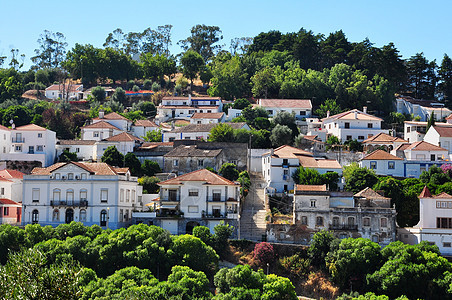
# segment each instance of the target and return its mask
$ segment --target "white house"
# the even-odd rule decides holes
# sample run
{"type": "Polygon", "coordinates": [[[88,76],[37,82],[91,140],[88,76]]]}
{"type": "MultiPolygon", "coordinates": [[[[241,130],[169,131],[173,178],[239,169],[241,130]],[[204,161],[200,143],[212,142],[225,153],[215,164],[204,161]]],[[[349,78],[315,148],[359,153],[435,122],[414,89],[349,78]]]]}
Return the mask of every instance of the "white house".
{"type": "Polygon", "coordinates": [[[130,152],[133,152],[135,148],[140,146],[144,141],[144,140],[125,132],[123,132],[119,134],[105,139],[106,142],[114,142],[119,143],[117,146],[118,151],[124,155],[125,155],[130,152]]]}
{"type": "Polygon", "coordinates": [[[58,158],[65,150],[72,153],[76,153],[79,160],[87,161],[90,160],[96,160],[95,148],[96,140],[58,140],[56,146],[56,154],[58,158]]]}
{"type": "Polygon", "coordinates": [[[81,84],[53,84],[45,89],[45,96],[46,98],[55,100],[56,99],[61,99],[78,100],[83,99],[83,85],[81,84]]]}
{"type": "Polygon", "coordinates": [[[242,114],[242,109],[235,109],[230,107],[229,109],[228,107],[227,115],[225,119],[226,122],[230,122],[231,121],[235,118],[240,117],[242,114]]]}
{"type": "Polygon", "coordinates": [[[268,113],[270,118],[276,116],[278,112],[286,112],[293,113],[298,121],[302,119],[309,118],[312,114],[312,105],[311,100],[307,99],[259,99],[256,106],[264,108],[268,113]]]}
{"type": "Polygon", "coordinates": [[[157,125],[153,122],[149,120],[136,120],[132,126],[132,132],[134,136],[141,138],[145,137],[148,132],[155,131],[159,130],[159,126],[157,125]]]}
{"type": "Polygon", "coordinates": [[[115,112],[111,112],[111,113],[104,115],[104,111],[100,110],[99,113],[99,117],[92,120],[93,125],[94,124],[103,121],[108,123],[123,131],[131,131],[133,122],[130,120],[122,116],[115,112]]]}
{"type": "Polygon", "coordinates": [[[100,121],[81,127],[81,140],[87,140],[91,141],[92,140],[99,141],[119,134],[124,131],[106,121],[100,121]]]}
{"type": "MultiPolygon", "coordinates": [[[[175,128],[177,129],[171,131],[163,132],[162,136],[163,142],[171,142],[175,140],[207,140],[210,134],[210,131],[219,124],[213,123],[207,124],[192,124],[181,127],[175,128]]],[[[250,130],[250,128],[245,122],[238,123],[226,123],[234,129],[243,129],[250,130]]]]}
{"type": "Polygon", "coordinates": [[[328,114],[326,118],[322,119],[323,127],[327,133],[328,136],[333,135],[339,138],[340,141],[356,140],[361,142],[369,138],[382,132],[387,133],[390,131],[381,129],[381,124],[384,119],[368,114],[367,111],[367,107],[364,107],[363,112],[356,109],[330,116],[328,114]]]}
{"type": "Polygon", "coordinates": [[[387,151],[391,151],[401,145],[401,144],[408,143],[408,141],[398,137],[394,137],[385,133],[380,133],[378,134],[373,136],[363,141],[362,143],[364,147],[364,151],[373,151],[380,148],[380,147],[384,147],[387,151]]]}
{"type": "Polygon", "coordinates": [[[439,102],[421,99],[417,99],[407,96],[401,96],[396,99],[396,108],[398,113],[407,114],[411,115],[414,117],[420,117],[420,121],[427,121],[430,117],[433,111],[435,119],[439,121],[446,117],[450,115],[452,111],[445,107],[443,103],[439,103],[439,102]]]}
{"type": "Polygon", "coordinates": [[[188,97],[184,97],[168,96],[163,98],[161,104],[157,108],[157,114],[155,119],[158,124],[168,121],[170,119],[181,119],[190,120],[191,116],[195,113],[215,113],[222,112],[222,102],[220,98],[216,97],[192,97],[190,94],[188,97]]]}
{"type": "Polygon", "coordinates": [[[446,149],[450,155],[452,152],[452,126],[435,125],[430,127],[425,135],[424,140],[425,141],[430,143],[441,147],[446,149]]]}
{"type": "Polygon", "coordinates": [[[299,166],[303,166],[305,168],[311,168],[316,170],[321,174],[329,172],[337,172],[341,177],[342,173],[342,168],[337,160],[332,160],[320,158],[315,158],[311,152],[306,151],[289,146],[285,145],[280,147],[262,155],[262,173],[267,185],[267,191],[273,191],[277,193],[293,190],[294,186],[294,182],[291,175],[296,171],[299,166]]]}
{"type": "Polygon", "coordinates": [[[422,141],[427,131],[427,122],[415,121],[405,121],[404,124],[404,139],[411,143],[422,141]]]}
{"type": "Polygon", "coordinates": [[[22,126],[10,128],[0,126],[0,160],[21,161],[37,161],[41,162],[42,166],[48,166],[54,162],[55,156],[56,132],[44,128],[34,124],[31,124],[22,126]]]}
{"type": "Polygon", "coordinates": [[[377,175],[389,176],[404,177],[404,162],[402,158],[393,155],[383,150],[377,150],[363,157],[359,162],[360,167],[365,167],[371,169],[375,171],[377,175]]]}
{"type": "Polygon", "coordinates": [[[223,112],[220,112],[216,113],[194,113],[190,119],[190,124],[205,124],[214,123],[216,124],[225,122],[225,113],[223,112]]]}
{"type": "Polygon", "coordinates": [[[5,169],[0,171],[0,198],[4,198],[9,199],[15,202],[22,202],[22,180],[24,175],[22,172],[15,170],[5,169]]]}
{"type": "Polygon", "coordinates": [[[410,244],[417,244],[422,241],[426,241],[437,246],[442,255],[452,255],[452,196],[444,192],[438,195],[432,195],[427,187],[425,187],[419,196],[420,218],[419,223],[413,227],[409,228],[400,228],[398,231],[398,237],[402,242],[410,244]]]}
{"type": "Polygon", "coordinates": [[[46,168],[35,168],[30,175],[25,175],[23,179],[23,225],[32,224],[50,225],[55,226],[73,221],[81,222],[87,226],[96,224],[102,227],[114,229],[130,225],[132,211],[137,207],[141,207],[142,187],[138,185],[136,177],[131,177],[127,168],[114,168],[104,163],[93,163],[69,162],[67,163],[58,163],[46,168]]]}
{"type": "Polygon", "coordinates": [[[200,225],[207,226],[213,233],[213,228],[222,221],[232,225],[237,230],[240,210],[239,191],[241,185],[230,181],[220,176],[205,169],[202,169],[189,173],[158,183],[160,187],[160,197],[154,201],[152,209],[154,213],[134,213],[134,217],[137,222],[148,222],[168,230],[173,234],[178,234],[191,233],[193,228],[200,225]]]}

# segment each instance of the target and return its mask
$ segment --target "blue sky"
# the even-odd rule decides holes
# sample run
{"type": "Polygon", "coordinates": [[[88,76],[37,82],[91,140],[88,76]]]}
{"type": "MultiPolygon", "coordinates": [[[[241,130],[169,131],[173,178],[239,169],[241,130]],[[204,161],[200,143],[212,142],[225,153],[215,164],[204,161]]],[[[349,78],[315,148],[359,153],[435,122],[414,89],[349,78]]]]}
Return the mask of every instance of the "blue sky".
{"type": "Polygon", "coordinates": [[[342,28],[350,42],[361,41],[367,37],[379,47],[392,41],[405,59],[422,51],[429,60],[436,59],[439,64],[445,52],[452,56],[452,28],[450,20],[452,1],[388,0],[371,1],[361,0],[341,0],[305,1],[285,0],[273,1],[269,0],[194,1],[102,1],[88,0],[70,1],[2,0],[0,19],[0,55],[9,55],[10,48],[17,48],[26,55],[24,70],[31,66],[30,57],[34,55],[33,51],[38,45],[36,41],[44,30],[59,31],[65,35],[70,49],[77,43],[89,43],[101,48],[108,33],[119,27],[125,32],[134,31],[142,31],[148,27],[155,28],[160,25],[172,24],[173,53],[181,52],[176,42],[187,37],[193,25],[202,24],[219,26],[223,33],[224,38],[222,42],[228,50],[230,41],[234,37],[252,36],[271,30],[278,30],[284,33],[298,31],[301,27],[326,35],[342,28]]]}

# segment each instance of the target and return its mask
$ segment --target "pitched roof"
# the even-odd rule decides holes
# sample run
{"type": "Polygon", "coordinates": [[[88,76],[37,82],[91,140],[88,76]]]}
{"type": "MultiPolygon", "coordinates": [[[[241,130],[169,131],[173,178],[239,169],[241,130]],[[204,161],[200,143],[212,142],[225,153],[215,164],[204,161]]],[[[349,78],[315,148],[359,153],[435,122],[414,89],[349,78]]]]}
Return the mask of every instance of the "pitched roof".
{"type": "Polygon", "coordinates": [[[322,119],[323,122],[331,120],[331,121],[340,119],[343,120],[359,120],[378,121],[382,121],[384,120],[380,118],[363,112],[356,109],[355,109],[348,111],[344,112],[322,119]],[[357,115],[355,119],[355,111],[357,115]]]}
{"type": "Polygon", "coordinates": [[[189,173],[158,183],[158,185],[178,185],[183,184],[184,181],[196,181],[205,182],[205,184],[214,185],[235,185],[235,183],[219,175],[209,171],[205,169],[202,169],[189,173]]]}
{"type": "Polygon", "coordinates": [[[27,124],[29,125],[25,125],[17,127],[16,126],[16,130],[31,131],[44,131],[48,129],[42,127],[35,124],[27,124]]]}
{"type": "Polygon", "coordinates": [[[9,199],[3,198],[0,199],[0,204],[3,205],[14,205],[21,206],[21,204],[9,199]]]}
{"type": "Polygon", "coordinates": [[[83,85],[77,84],[70,84],[68,87],[68,84],[54,84],[44,89],[47,91],[53,91],[51,90],[59,91],[69,87],[71,93],[77,91],[78,88],[83,87],[83,85]]]}
{"type": "Polygon", "coordinates": [[[363,158],[360,160],[402,160],[402,158],[395,156],[383,150],[379,149],[378,149],[367,155],[363,158]]]}
{"type": "Polygon", "coordinates": [[[136,120],[134,124],[134,126],[147,127],[160,127],[157,125],[153,122],[149,120],[136,120]]]}
{"type": "Polygon", "coordinates": [[[96,143],[96,141],[94,140],[61,140],[57,141],[57,144],[62,145],[92,145],[96,143]]]}
{"type": "Polygon", "coordinates": [[[100,120],[104,119],[111,120],[125,120],[130,121],[130,120],[119,114],[115,112],[112,112],[107,114],[102,118],[98,118],[100,117],[93,119],[96,120],[100,120]]]}
{"type": "Polygon", "coordinates": [[[312,109],[312,105],[311,100],[307,99],[259,99],[258,102],[260,106],[265,107],[272,107],[291,108],[295,108],[312,109]]]}
{"type": "Polygon", "coordinates": [[[317,142],[321,142],[323,143],[319,137],[317,136],[319,135],[306,135],[302,137],[304,138],[304,139],[317,142]]]}
{"type": "Polygon", "coordinates": [[[407,147],[405,150],[416,151],[447,151],[447,150],[443,148],[433,144],[423,141],[418,141],[420,142],[416,142],[407,147]]]}
{"type": "MultiPolygon", "coordinates": [[[[308,168],[337,169],[343,169],[337,160],[315,158],[311,152],[310,152],[293,147],[286,145],[284,145],[274,150],[272,157],[279,158],[287,159],[292,158],[297,158],[301,166],[308,168]]],[[[269,153],[263,154],[265,155],[269,153]]]]}
{"type": "MultiPolygon", "coordinates": [[[[188,100],[190,99],[189,97],[173,96],[166,96],[161,100],[188,100]]],[[[191,97],[191,101],[192,100],[221,100],[221,98],[219,97],[191,97]]]]}
{"type": "Polygon", "coordinates": [[[60,168],[69,164],[73,164],[95,175],[117,175],[117,173],[113,167],[105,163],[99,163],[77,162],[64,162],[62,163],[57,163],[53,165],[46,168],[34,168],[31,173],[33,175],[49,175],[56,170],[60,168]]]}
{"type": "Polygon", "coordinates": [[[306,185],[296,184],[295,186],[295,190],[298,191],[327,191],[327,187],[326,184],[322,185],[306,185]]]}
{"type": "Polygon", "coordinates": [[[222,149],[209,150],[205,149],[199,149],[198,150],[197,145],[191,145],[187,146],[183,145],[181,145],[164,155],[164,157],[215,157],[219,155],[222,151],[222,149]]]}
{"type": "Polygon", "coordinates": [[[398,151],[403,151],[407,149],[407,148],[411,146],[411,144],[407,143],[405,143],[400,145],[393,150],[398,151]]]}
{"type": "Polygon", "coordinates": [[[191,118],[194,119],[220,119],[224,116],[224,112],[219,112],[217,113],[194,113],[191,118]]]}
{"type": "Polygon", "coordinates": [[[132,141],[138,141],[142,142],[143,140],[128,133],[124,132],[121,133],[116,135],[105,139],[107,141],[125,142],[132,141]]]}
{"type": "Polygon", "coordinates": [[[22,179],[24,175],[24,173],[20,172],[20,171],[8,169],[3,169],[5,170],[0,170],[0,176],[1,178],[10,179],[22,179]]]}
{"type": "Polygon", "coordinates": [[[101,121],[97,122],[81,127],[83,129],[89,128],[92,129],[107,129],[122,130],[117,127],[105,121],[101,121]]]}
{"type": "Polygon", "coordinates": [[[424,186],[424,187],[420,195],[419,194],[419,198],[431,198],[432,196],[427,186],[424,186]]]}
{"type": "Polygon", "coordinates": [[[354,193],[354,197],[357,197],[369,199],[381,199],[390,200],[390,198],[385,197],[375,191],[369,187],[366,187],[366,188],[355,194],[354,193]]]}
{"type": "Polygon", "coordinates": [[[432,126],[438,133],[441,137],[452,137],[452,126],[439,126],[435,125],[437,126],[432,126]]]}
{"type": "Polygon", "coordinates": [[[451,114],[445,118],[445,120],[449,120],[452,119],[452,114],[451,114]]]}
{"type": "Polygon", "coordinates": [[[363,144],[367,143],[388,144],[395,143],[393,142],[407,143],[408,141],[398,137],[394,137],[382,132],[378,133],[378,134],[368,138],[362,142],[363,144]]]}
{"type": "Polygon", "coordinates": [[[11,129],[2,125],[0,125],[0,129],[3,130],[5,130],[10,131],[11,129]]]}
{"type": "Polygon", "coordinates": [[[113,167],[114,170],[117,174],[124,175],[129,171],[129,168],[127,167],[121,167],[123,168],[117,167],[113,167]]]}
{"type": "Polygon", "coordinates": [[[145,142],[138,148],[144,150],[148,150],[153,149],[159,147],[173,147],[174,143],[175,142],[145,142]]]}
{"type": "MultiPolygon", "coordinates": [[[[210,132],[214,127],[218,125],[219,124],[212,123],[208,123],[210,124],[190,124],[186,126],[176,128],[173,132],[179,133],[190,132],[210,132]]],[[[234,129],[240,129],[246,125],[246,123],[244,122],[234,123],[230,122],[232,123],[224,123],[230,126],[234,129]]]]}
{"type": "Polygon", "coordinates": [[[301,155],[308,156],[313,156],[313,154],[312,153],[301,149],[286,145],[284,145],[279,147],[273,151],[273,156],[279,158],[297,158],[301,155]]]}

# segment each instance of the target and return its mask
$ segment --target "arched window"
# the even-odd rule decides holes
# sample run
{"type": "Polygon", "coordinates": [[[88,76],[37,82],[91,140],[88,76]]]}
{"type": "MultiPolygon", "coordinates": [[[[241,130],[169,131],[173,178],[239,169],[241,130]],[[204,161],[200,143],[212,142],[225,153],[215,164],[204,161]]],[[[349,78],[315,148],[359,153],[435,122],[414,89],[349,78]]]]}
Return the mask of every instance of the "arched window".
{"type": "Polygon", "coordinates": [[[61,190],[59,189],[54,189],[53,192],[53,200],[59,202],[61,199],[61,190]]]}
{"type": "Polygon", "coordinates": [[[86,210],[82,209],[80,210],[79,221],[82,222],[86,222],[86,210]]]}
{"type": "Polygon", "coordinates": [[[74,199],[74,190],[72,189],[68,189],[66,192],[66,199],[67,203],[71,205],[73,203],[74,199]]]}
{"type": "Polygon", "coordinates": [[[52,217],[52,221],[55,222],[59,222],[59,210],[57,209],[56,208],[53,212],[52,217]]]}
{"type": "Polygon", "coordinates": [[[339,221],[340,221],[339,217],[335,216],[334,218],[333,216],[332,224],[334,227],[338,227],[339,225],[339,221]]]}
{"type": "Polygon", "coordinates": [[[80,200],[83,201],[87,201],[87,190],[85,189],[81,189],[80,192],[80,200]]]}
{"type": "Polygon", "coordinates": [[[385,228],[387,227],[387,218],[381,218],[380,221],[380,227],[385,228]]]}
{"type": "Polygon", "coordinates": [[[370,226],[370,223],[371,219],[368,217],[364,217],[363,220],[363,226],[368,226],[366,227],[370,226]]]}
{"type": "Polygon", "coordinates": [[[323,226],[323,217],[317,217],[316,220],[316,225],[319,226],[323,226]]]}
{"type": "Polygon", "coordinates": [[[39,211],[35,209],[35,210],[32,211],[32,223],[35,224],[39,222],[39,211]]]}
{"type": "Polygon", "coordinates": [[[353,226],[355,223],[355,218],[353,217],[348,217],[347,222],[349,226],[353,226]]]}
{"type": "Polygon", "coordinates": [[[100,226],[104,227],[105,226],[107,225],[107,212],[106,210],[102,210],[100,214],[100,226]]]}

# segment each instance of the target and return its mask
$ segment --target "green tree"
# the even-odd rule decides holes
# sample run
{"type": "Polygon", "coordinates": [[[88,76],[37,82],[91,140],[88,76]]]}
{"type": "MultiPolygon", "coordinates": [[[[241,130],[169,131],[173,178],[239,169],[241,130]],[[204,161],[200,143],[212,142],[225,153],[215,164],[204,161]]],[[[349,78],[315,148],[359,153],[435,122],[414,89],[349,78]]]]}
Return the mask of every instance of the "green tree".
{"type": "Polygon", "coordinates": [[[223,177],[229,180],[233,181],[237,180],[239,176],[239,172],[236,165],[232,163],[224,163],[219,170],[219,174],[223,177]]]}
{"type": "Polygon", "coordinates": [[[156,130],[148,131],[147,131],[145,136],[141,137],[146,141],[149,142],[161,142],[162,140],[162,133],[161,129],[156,130]]]}
{"type": "Polygon", "coordinates": [[[335,247],[338,241],[338,240],[333,237],[332,233],[324,230],[323,230],[314,234],[311,241],[310,245],[308,249],[308,254],[311,260],[312,264],[316,265],[323,269],[327,268],[326,267],[326,262],[325,260],[329,252],[336,250],[335,247]]]}
{"type": "Polygon", "coordinates": [[[193,232],[192,235],[202,240],[206,245],[211,246],[213,247],[214,243],[214,237],[211,233],[209,228],[205,226],[197,226],[193,228],[193,232]]]}
{"type": "Polygon", "coordinates": [[[229,125],[225,123],[220,123],[211,129],[208,139],[209,141],[214,142],[233,142],[234,140],[234,132],[233,128],[229,125]]]}
{"type": "Polygon", "coordinates": [[[214,226],[214,233],[213,238],[214,244],[214,248],[220,256],[220,257],[224,258],[226,255],[229,243],[228,242],[229,238],[232,236],[233,232],[234,229],[232,225],[225,223],[221,220],[220,223],[214,226]]]}
{"type": "Polygon", "coordinates": [[[336,100],[332,99],[326,99],[324,103],[320,104],[320,106],[319,108],[315,110],[315,112],[319,117],[320,118],[325,118],[329,111],[330,116],[341,113],[342,111],[341,107],[336,103],[336,100]]]}
{"type": "Polygon", "coordinates": [[[198,75],[202,69],[205,64],[204,60],[200,54],[194,51],[188,50],[183,55],[181,59],[182,70],[185,77],[186,77],[191,80],[190,81],[190,85],[192,91],[193,88],[193,79],[197,78],[198,75]]]}
{"type": "Polygon", "coordinates": [[[251,105],[251,103],[245,98],[241,98],[234,100],[233,107],[235,109],[243,109],[251,105]]]}
{"type": "Polygon", "coordinates": [[[345,189],[354,193],[356,193],[367,187],[373,187],[377,183],[378,179],[374,171],[366,168],[356,168],[352,167],[353,169],[344,176],[346,182],[345,189]]]}
{"type": "Polygon", "coordinates": [[[99,86],[96,87],[91,90],[92,97],[93,96],[96,101],[104,101],[106,97],[105,90],[103,87],[99,86]]]}
{"type": "Polygon", "coordinates": [[[14,120],[13,121],[16,127],[26,125],[30,123],[32,119],[32,112],[26,107],[21,105],[17,105],[15,106],[11,106],[6,109],[3,114],[3,125],[8,126],[10,125],[10,120],[14,120]]]}
{"type": "Polygon", "coordinates": [[[122,167],[124,164],[124,155],[119,152],[115,146],[109,146],[104,152],[103,157],[102,155],[101,161],[108,164],[112,166],[117,166],[122,167]]]}
{"type": "Polygon", "coordinates": [[[319,185],[323,184],[322,178],[320,173],[315,169],[307,168],[302,167],[304,166],[300,166],[292,175],[293,180],[296,184],[307,185],[319,185]]]}
{"type": "Polygon", "coordinates": [[[78,161],[77,153],[75,152],[72,153],[70,152],[66,149],[64,149],[62,154],[59,157],[59,162],[63,162],[78,161]]]}
{"type": "Polygon", "coordinates": [[[214,45],[218,42],[223,39],[222,32],[218,26],[209,26],[202,24],[203,25],[198,24],[198,25],[191,27],[191,35],[184,40],[178,42],[185,51],[191,50],[201,55],[203,61],[209,61],[216,53],[222,47],[219,45],[214,45]]]}
{"type": "Polygon", "coordinates": [[[129,168],[130,171],[133,176],[140,176],[141,174],[141,164],[140,162],[134,153],[130,152],[126,154],[124,158],[124,166],[129,168]]]}
{"type": "Polygon", "coordinates": [[[101,69],[101,58],[100,49],[96,48],[89,44],[83,45],[76,43],[74,47],[69,51],[67,52],[66,59],[62,63],[63,68],[69,72],[74,79],[81,79],[84,84],[88,83],[95,84],[97,80],[100,76],[99,72],[101,69]]]}
{"type": "Polygon", "coordinates": [[[159,188],[158,184],[160,181],[157,177],[153,176],[149,177],[150,176],[145,176],[138,179],[138,183],[142,186],[143,186],[143,193],[148,194],[155,194],[159,192],[159,188]]]}
{"type": "Polygon", "coordinates": [[[450,108],[452,107],[451,103],[452,99],[452,59],[446,54],[444,54],[444,56],[440,66],[438,70],[438,78],[440,82],[439,83],[438,88],[442,96],[446,103],[446,106],[450,108]]]}
{"type": "Polygon", "coordinates": [[[251,79],[252,85],[252,92],[254,97],[262,97],[267,99],[270,94],[270,99],[277,95],[279,89],[276,83],[276,80],[274,74],[273,68],[266,67],[259,71],[254,74],[251,79]]]}
{"type": "Polygon", "coordinates": [[[292,144],[293,137],[292,136],[292,131],[288,126],[284,125],[277,124],[273,129],[270,136],[270,141],[271,141],[274,148],[276,148],[282,145],[287,144],[292,144]]]}
{"type": "Polygon", "coordinates": [[[141,167],[141,171],[143,175],[149,176],[153,176],[156,174],[154,173],[159,173],[162,171],[158,163],[154,161],[149,160],[145,160],[142,165],[141,167]]]}
{"type": "Polygon", "coordinates": [[[122,104],[126,102],[126,95],[124,90],[120,87],[117,87],[111,98],[111,102],[112,101],[118,102],[122,104]]]}
{"type": "Polygon", "coordinates": [[[436,62],[434,61],[429,62],[425,57],[422,52],[416,54],[408,59],[406,62],[407,71],[408,75],[408,87],[414,92],[414,97],[418,98],[429,99],[434,99],[435,95],[437,79],[436,74],[436,62]]]}
{"type": "Polygon", "coordinates": [[[44,29],[44,33],[40,35],[40,37],[38,40],[39,48],[34,50],[36,56],[31,57],[32,62],[36,65],[36,67],[41,69],[48,68],[58,68],[64,59],[66,53],[65,49],[68,45],[66,39],[62,33],[58,32],[55,33],[44,29]]]}

